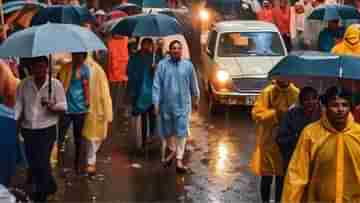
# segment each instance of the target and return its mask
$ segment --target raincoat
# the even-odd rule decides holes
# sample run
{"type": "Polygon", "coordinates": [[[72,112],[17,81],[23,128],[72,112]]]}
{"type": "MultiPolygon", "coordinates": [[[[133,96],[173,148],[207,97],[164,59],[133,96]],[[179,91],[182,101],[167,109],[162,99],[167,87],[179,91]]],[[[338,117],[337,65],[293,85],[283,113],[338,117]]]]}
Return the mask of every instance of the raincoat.
{"type": "Polygon", "coordinates": [[[112,37],[114,38],[110,38],[107,44],[108,48],[108,59],[107,74],[110,82],[119,82],[126,81],[128,80],[127,71],[127,66],[129,58],[128,53],[128,38],[126,37],[117,38],[119,37],[112,37]]]}
{"type": "Polygon", "coordinates": [[[360,126],[354,122],[352,115],[350,113],[345,129],[341,131],[335,130],[324,114],[321,120],[306,127],[302,133],[289,166],[287,175],[285,179],[282,197],[282,202],[334,202],[338,203],[345,202],[360,202],[360,126]]]}
{"type": "Polygon", "coordinates": [[[319,45],[318,46],[320,51],[326,52],[330,52],[332,48],[336,45],[336,40],[338,39],[342,39],[345,31],[345,28],[343,27],[339,27],[338,29],[334,31],[329,29],[330,28],[326,28],[320,32],[319,38],[318,41],[319,45]]]}
{"type": "Polygon", "coordinates": [[[10,67],[2,60],[0,60],[0,99],[2,103],[9,107],[13,107],[15,104],[16,90],[17,86],[19,83],[19,81],[14,75],[11,71],[10,67]]]}
{"type": "Polygon", "coordinates": [[[131,99],[133,115],[137,115],[146,112],[150,108],[152,104],[152,97],[153,75],[152,65],[153,61],[153,54],[143,54],[140,52],[130,57],[128,68],[128,84],[129,94],[131,99]]]}
{"type": "Polygon", "coordinates": [[[359,39],[360,32],[358,27],[359,26],[354,24],[354,25],[349,26],[346,31],[343,39],[342,42],[339,43],[330,51],[334,54],[339,55],[347,55],[360,56],[360,37],[359,39]]]}
{"type": "Polygon", "coordinates": [[[276,84],[272,84],[267,86],[258,97],[252,110],[252,118],[256,123],[256,146],[250,162],[250,168],[253,173],[259,176],[268,176],[270,175],[283,176],[283,163],[281,157],[280,151],[275,139],[277,132],[276,128],[279,124],[279,119],[276,112],[287,112],[290,106],[296,103],[298,99],[299,89],[292,84],[286,89],[280,89],[276,84]]]}
{"type": "Polygon", "coordinates": [[[153,83],[153,95],[152,99],[154,105],[159,106],[160,112],[160,136],[165,137],[175,135],[179,137],[184,137],[188,135],[189,122],[192,105],[191,97],[200,97],[200,93],[196,73],[192,64],[189,60],[181,60],[177,62],[173,61],[169,56],[161,60],[157,67],[153,83]]]}
{"type": "MultiPolygon", "coordinates": [[[[99,64],[95,62],[92,57],[88,57],[84,63],[88,66],[90,70],[89,91],[89,111],[86,116],[83,130],[83,134],[88,140],[93,141],[101,141],[105,139],[108,133],[108,124],[113,121],[112,102],[108,85],[108,81],[105,73],[99,64]]],[[[67,91],[70,84],[72,72],[71,63],[59,70],[59,78],[63,83],[65,91],[67,91]]]]}

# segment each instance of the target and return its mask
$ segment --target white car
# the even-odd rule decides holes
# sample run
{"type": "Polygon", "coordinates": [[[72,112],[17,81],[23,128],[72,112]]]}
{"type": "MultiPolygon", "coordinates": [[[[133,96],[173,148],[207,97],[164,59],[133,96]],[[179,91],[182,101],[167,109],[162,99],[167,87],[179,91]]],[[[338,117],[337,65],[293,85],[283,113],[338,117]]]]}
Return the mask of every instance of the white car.
{"type": "Polygon", "coordinates": [[[231,105],[242,105],[251,106],[254,104],[256,97],[260,92],[269,82],[267,76],[268,73],[287,53],[284,42],[278,30],[274,24],[258,21],[225,21],[217,23],[209,33],[205,50],[202,55],[203,65],[200,70],[200,76],[209,95],[209,100],[210,110],[214,110],[216,106],[220,104],[231,105]]]}

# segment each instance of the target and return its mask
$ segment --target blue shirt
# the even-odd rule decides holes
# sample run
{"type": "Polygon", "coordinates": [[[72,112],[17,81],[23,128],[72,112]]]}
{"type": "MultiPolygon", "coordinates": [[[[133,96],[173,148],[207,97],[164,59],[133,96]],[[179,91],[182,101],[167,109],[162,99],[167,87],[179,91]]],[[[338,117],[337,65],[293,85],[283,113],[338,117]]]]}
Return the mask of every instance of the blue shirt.
{"type": "Polygon", "coordinates": [[[73,70],[72,73],[70,85],[66,95],[68,107],[68,113],[84,113],[88,112],[88,107],[86,103],[86,100],[84,92],[83,82],[84,80],[88,80],[89,82],[90,77],[90,73],[89,68],[87,65],[83,64],[80,68],[80,78],[76,78],[76,70],[73,70]]]}

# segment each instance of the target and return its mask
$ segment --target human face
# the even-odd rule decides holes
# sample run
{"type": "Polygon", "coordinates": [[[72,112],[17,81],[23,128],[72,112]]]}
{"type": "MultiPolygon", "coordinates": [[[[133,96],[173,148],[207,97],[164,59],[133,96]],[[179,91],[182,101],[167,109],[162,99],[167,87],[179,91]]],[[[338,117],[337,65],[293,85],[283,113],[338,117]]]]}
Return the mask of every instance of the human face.
{"type": "Polygon", "coordinates": [[[86,58],[86,55],[84,54],[77,53],[73,53],[72,56],[72,60],[74,65],[79,66],[77,65],[81,65],[85,62],[86,58]]]}
{"type": "Polygon", "coordinates": [[[337,20],[331,20],[333,21],[329,21],[328,24],[329,29],[333,30],[337,30],[339,27],[339,21],[337,20]]]}
{"type": "Polygon", "coordinates": [[[153,43],[149,41],[147,41],[142,44],[142,48],[143,52],[148,53],[152,53],[153,51],[153,43]]]}
{"type": "Polygon", "coordinates": [[[178,43],[175,43],[175,45],[174,43],[170,49],[170,54],[171,58],[175,59],[176,60],[180,60],[182,56],[182,45],[178,43]]]}
{"type": "Polygon", "coordinates": [[[37,62],[33,64],[33,65],[30,69],[31,73],[35,80],[37,80],[41,81],[46,79],[48,72],[48,67],[49,67],[47,62],[37,62]]]}
{"type": "Polygon", "coordinates": [[[305,95],[302,102],[301,102],[304,108],[304,111],[307,112],[313,112],[319,108],[319,100],[317,95],[311,93],[306,95],[305,95]]]}
{"type": "Polygon", "coordinates": [[[333,126],[335,128],[339,130],[341,130],[344,128],[345,128],[348,116],[349,115],[351,106],[349,101],[345,99],[340,97],[337,97],[330,100],[327,106],[327,116],[329,121],[333,126]]]}
{"type": "Polygon", "coordinates": [[[282,80],[277,80],[276,83],[278,86],[279,87],[283,89],[288,88],[290,83],[288,81],[282,80]]]}

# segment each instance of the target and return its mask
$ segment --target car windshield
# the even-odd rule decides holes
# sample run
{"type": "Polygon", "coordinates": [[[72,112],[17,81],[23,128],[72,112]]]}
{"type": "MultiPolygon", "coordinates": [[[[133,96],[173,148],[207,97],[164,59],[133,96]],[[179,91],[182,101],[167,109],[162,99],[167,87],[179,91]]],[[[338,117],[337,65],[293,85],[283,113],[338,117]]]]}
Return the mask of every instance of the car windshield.
{"type": "Polygon", "coordinates": [[[221,34],[220,39],[218,50],[218,57],[235,57],[258,56],[281,56],[285,55],[283,46],[282,45],[279,34],[275,32],[235,32],[231,33],[227,33],[221,34]]]}

